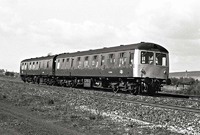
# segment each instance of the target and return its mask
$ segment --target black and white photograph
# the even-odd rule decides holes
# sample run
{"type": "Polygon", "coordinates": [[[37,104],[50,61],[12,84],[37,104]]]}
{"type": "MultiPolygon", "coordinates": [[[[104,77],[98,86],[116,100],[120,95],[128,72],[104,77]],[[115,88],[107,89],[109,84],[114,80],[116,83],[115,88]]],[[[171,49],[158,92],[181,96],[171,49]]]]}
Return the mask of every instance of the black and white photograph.
{"type": "Polygon", "coordinates": [[[0,135],[200,135],[200,0],[194,0],[0,0],[0,116],[0,135]]]}

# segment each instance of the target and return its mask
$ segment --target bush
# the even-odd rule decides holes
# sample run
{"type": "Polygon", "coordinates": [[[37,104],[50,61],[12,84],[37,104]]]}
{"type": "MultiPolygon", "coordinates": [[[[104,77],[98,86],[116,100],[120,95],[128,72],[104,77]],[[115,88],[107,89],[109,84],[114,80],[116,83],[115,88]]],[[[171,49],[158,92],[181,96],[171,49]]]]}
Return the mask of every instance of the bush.
{"type": "Polygon", "coordinates": [[[179,80],[180,79],[173,77],[175,78],[170,78],[171,80],[171,85],[177,85],[179,80]]]}
{"type": "Polygon", "coordinates": [[[176,84],[176,87],[179,87],[179,85],[183,86],[183,89],[179,91],[176,91],[176,93],[191,95],[200,95],[200,82],[198,80],[194,80],[196,79],[189,77],[191,78],[186,78],[180,77],[182,78],[174,78],[176,77],[172,78],[171,79],[172,84],[171,85],[175,86],[176,84]]]}
{"type": "Polygon", "coordinates": [[[172,85],[192,85],[197,81],[199,80],[195,80],[194,78],[186,78],[180,77],[182,78],[177,78],[173,77],[175,78],[171,78],[172,85]]]}
{"type": "Polygon", "coordinates": [[[200,83],[196,83],[194,84],[189,87],[188,88],[187,90],[187,94],[196,95],[200,95],[200,83]]]}
{"type": "Polygon", "coordinates": [[[200,83],[199,82],[195,82],[195,83],[191,85],[185,89],[184,89],[180,91],[179,92],[179,93],[191,95],[200,95],[200,83]]]}
{"type": "Polygon", "coordinates": [[[15,73],[13,72],[7,72],[9,71],[5,72],[5,75],[8,76],[14,77],[15,73]]]}

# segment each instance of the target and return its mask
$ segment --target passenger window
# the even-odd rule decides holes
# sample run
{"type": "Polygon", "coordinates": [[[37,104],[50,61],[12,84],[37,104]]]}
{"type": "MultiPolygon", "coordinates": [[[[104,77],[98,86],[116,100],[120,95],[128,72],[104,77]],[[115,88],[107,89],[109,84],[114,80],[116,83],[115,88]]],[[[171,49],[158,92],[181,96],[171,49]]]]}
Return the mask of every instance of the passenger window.
{"type": "Polygon", "coordinates": [[[167,66],[167,59],[166,54],[158,53],[156,53],[156,65],[167,66]]]}
{"type": "Polygon", "coordinates": [[[125,57],[125,53],[123,52],[124,53],[120,53],[119,56],[119,67],[122,67],[126,65],[127,58],[125,57]]]}
{"type": "Polygon", "coordinates": [[[32,66],[31,65],[31,61],[30,63],[29,70],[31,70],[32,66]]]}
{"type": "Polygon", "coordinates": [[[101,66],[104,65],[105,61],[105,56],[101,55],[101,66]]]}
{"type": "Polygon", "coordinates": [[[81,68],[81,63],[82,65],[81,61],[81,57],[78,57],[77,60],[77,67],[80,68],[81,68]]]}
{"type": "Polygon", "coordinates": [[[85,58],[84,64],[84,68],[88,68],[89,66],[89,57],[87,55],[85,58]]]}
{"type": "Polygon", "coordinates": [[[22,65],[21,64],[21,69],[24,70],[25,68],[25,63],[21,63],[22,65]]]}
{"type": "Polygon", "coordinates": [[[65,59],[63,57],[61,66],[60,68],[62,69],[65,69],[65,59]]]}
{"type": "Polygon", "coordinates": [[[60,69],[60,60],[58,58],[57,65],[57,69],[60,69]]]}
{"type": "Polygon", "coordinates": [[[49,61],[47,61],[47,70],[49,67],[49,61]]]}
{"type": "Polygon", "coordinates": [[[24,70],[25,68],[25,63],[21,63],[21,69],[24,70]]]}
{"type": "Polygon", "coordinates": [[[141,63],[144,64],[153,64],[154,62],[154,53],[152,52],[146,52],[142,51],[141,54],[141,63]]]}
{"type": "Polygon", "coordinates": [[[38,69],[38,62],[34,63],[36,64],[35,67],[35,69],[38,69]]]}
{"type": "Polygon", "coordinates": [[[130,53],[129,62],[130,65],[133,65],[134,64],[133,60],[134,62],[134,53],[130,53]]]}
{"type": "Polygon", "coordinates": [[[35,68],[35,62],[33,62],[32,67],[33,71],[35,68]]]}
{"type": "Polygon", "coordinates": [[[110,65],[114,65],[115,61],[114,54],[109,54],[108,64],[110,65]]]}
{"type": "Polygon", "coordinates": [[[93,67],[98,67],[98,56],[96,54],[94,57],[93,55],[92,66],[93,67]]]}
{"type": "Polygon", "coordinates": [[[67,69],[69,66],[69,60],[71,59],[67,58],[65,60],[65,64],[63,65],[63,69],[67,69]]]}
{"type": "Polygon", "coordinates": [[[28,63],[27,66],[25,62],[25,64],[25,70],[27,69],[28,63]]]}

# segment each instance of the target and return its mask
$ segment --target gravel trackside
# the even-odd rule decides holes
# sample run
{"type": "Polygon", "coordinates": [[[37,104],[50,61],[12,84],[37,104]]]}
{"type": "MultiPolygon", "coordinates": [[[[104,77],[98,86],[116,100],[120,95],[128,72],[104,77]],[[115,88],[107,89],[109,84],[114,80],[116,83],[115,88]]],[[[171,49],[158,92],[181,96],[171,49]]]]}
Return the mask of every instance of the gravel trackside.
{"type": "Polygon", "coordinates": [[[162,102],[166,104],[182,105],[186,105],[199,108],[199,101],[189,101],[188,99],[182,100],[178,100],[166,98],[136,96],[124,94],[116,94],[99,91],[92,91],[69,88],[65,88],[52,86],[40,85],[23,83],[19,81],[0,79],[0,133],[11,135],[14,134],[57,134],[70,134],[113,135],[135,135],[142,134],[140,135],[150,134],[167,135],[196,134],[196,135],[200,134],[200,114],[185,112],[187,111],[180,111],[136,104],[116,101],[110,98],[106,99],[98,98],[91,95],[114,96],[118,96],[124,99],[143,100],[147,102],[162,102]]]}

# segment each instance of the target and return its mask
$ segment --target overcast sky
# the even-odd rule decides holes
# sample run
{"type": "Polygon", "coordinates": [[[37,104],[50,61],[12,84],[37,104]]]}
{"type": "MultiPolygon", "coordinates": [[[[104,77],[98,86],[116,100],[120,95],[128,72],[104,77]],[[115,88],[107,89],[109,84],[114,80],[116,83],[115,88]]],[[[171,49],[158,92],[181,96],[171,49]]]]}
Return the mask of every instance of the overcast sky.
{"type": "Polygon", "coordinates": [[[1,50],[0,55],[0,69],[6,69],[10,71],[14,71],[19,72],[20,61],[24,59],[33,57],[44,56],[50,53],[54,54],[92,49],[127,44],[137,43],[142,41],[147,42],[151,42],[159,44],[167,48],[170,53],[170,72],[189,70],[187,71],[200,71],[200,0],[0,0],[0,46],[1,50]]]}

